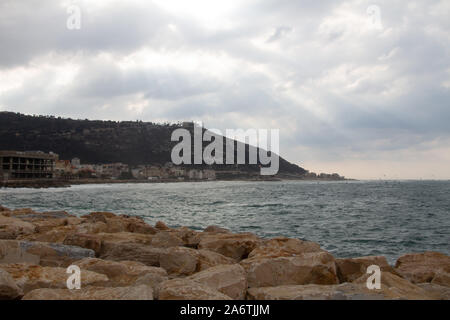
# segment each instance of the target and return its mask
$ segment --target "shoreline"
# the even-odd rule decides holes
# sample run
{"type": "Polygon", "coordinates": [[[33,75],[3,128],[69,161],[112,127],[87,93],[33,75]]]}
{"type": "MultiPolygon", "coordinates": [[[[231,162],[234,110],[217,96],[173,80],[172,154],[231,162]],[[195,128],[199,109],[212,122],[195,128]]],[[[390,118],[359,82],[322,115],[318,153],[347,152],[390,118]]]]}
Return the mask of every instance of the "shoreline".
{"type": "Polygon", "coordinates": [[[450,300],[450,256],[437,252],[426,252],[405,254],[397,258],[395,265],[390,265],[384,256],[367,256],[348,258],[336,258],[317,243],[288,237],[262,238],[252,233],[234,233],[218,226],[209,226],[200,232],[186,227],[170,228],[162,221],[153,221],[149,224],[139,217],[103,212],[95,212],[79,217],[63,211],[36,212],[31,209],[10,209],[0,206],[0,287],[9,289],[0,292],[1,298],[33,300],[87,300],[172,300],[176,299],[191,300],[267,300],[338,299],[342,300],[389,299],[450,300]],[[78,266],[83,274],[81,290],[67,290],[67,274],[65,269],[70,266],[78,266]],[[379,271],[380,289],[369,288],[368,268],[376,265],[379,271]]]}
{"type": "Polygon", "coordinates": [[[27,188],[34,188],[38,189],[43,188],[63,188],[75,185],[94,184],[127,184],[131,183],[140,184],[174,183],[193,182],[231,181],[252,182],[265,182],[269,181],[273,182],[278,181],[315,181],[319,182],[340,181],[359,181],[355,179],[348,179],[312,178],[305,178],[297,177],[299,178],[287,177],[268,177],[266,178],[248,178],[226,179],[202,180],[196,180],[192,179],[188,180],[168,179],[154,180],[140,180],[132,179],[128,180],[108,179],[94,179],[60,180],[56,179],[48,180],[16,180],[0,181],[0,189],[27,188]]]}

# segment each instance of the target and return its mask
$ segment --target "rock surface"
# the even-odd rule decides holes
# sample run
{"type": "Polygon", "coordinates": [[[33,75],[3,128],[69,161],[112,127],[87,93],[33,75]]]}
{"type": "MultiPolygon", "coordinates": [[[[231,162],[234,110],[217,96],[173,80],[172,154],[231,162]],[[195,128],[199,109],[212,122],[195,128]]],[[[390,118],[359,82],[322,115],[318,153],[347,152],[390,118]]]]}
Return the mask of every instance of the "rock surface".
{"type": "Polygon", "coordinates": [[[18,298],[18,297],[23,295],[23,293],[21,289],[17,286],[12,276],[6,271],[0,268],[0,300],[12,300],[18,298]]]}
{"type": "Polygon", "coordinates": [[[450,272],[450,257],[444,254],[436,252],[427,252],[423,253],[416,253],[403,255],[396,261],[395,270],[403,277],[414,283],[422,283],[431,282],[438,273],[449,274],[450,272]]]}
{"type": "MultiPolygon", "coordinates": [[[[67,288],[67,283],[68,275],[65,268],[53,267],[44,267],[35,265],[23,264],[5,264],[0,266],[4,270],[10,274],[20,289],[25,293],[35,289],[44,288],[67,288]]],[[[107,282],[108,278],[107,276],[90,271],[81,271],[81,280],[82,286],[86,286],[100,284],[107,282]]]]}
{"type": "Polygon", "coordinates": [[[133,261],[123,261],[119,262],[113,261],[103,260],[95,258],[86,258],[82,260],[74,262],[73,264],[78,266],[83,271],[87,270],[106,275],[108,277],[108,281],[103,285],[112,286],[129,286],[134,285],[137,280],[143,276],[149,274],[147,278],[149,282],[151,277],[156,282],[158,278],[160,282],[167,279],[167,273],[164,269],[157,267],[151,267],[139,262],[133,261]]]}
{"type": "Polygon", "coordinates": [[[251,233],[234,233],[219,226],[209,226],[203,231],[196,231],[186,227],[171,228],[159,220],[153,228],[141,218],[107,212],[96,212],[80,217],[74,216],[64,211],[38,212],[26,208],[13,210],[0,206],[0,299],[61,300],[125,300],[178,299],[191,300],[218,299],[222,300],[239,299],[422,299],[450,300],[450,257],[444,254],[433,252],[407,254],[399,258],[394,268],[381,256],[373,256],[336,259],[314,242],[282,237],[263,239],[251,233]],[[66,267],[73,264],[80,266],[82,289],[68,291],[66,267]],[[368,290],[367,285],[367,268],[370,264],[381,267],[381,289],[368,290]]]}
{"type": "Polygon", "coordinates": [[[247,272],[248,283],[249,287],[261,287],[300,284],[335,284],[339,283],[336,271],[335,260],[328,252],[312,252],[290,257],[282,257],[270,259],[252,259],[242,261],[241,264],[247,272]]]}
{"type": "Polygon", "coordinates": [[[353,282],[353,281],[367,273],[367,268],[372,265],[377,265],[382,272],[386,272],[395,273],[394,269],[390,266],[384,256],[365,256],[367,257],[350,258],[336,259],[336,263],[338,275],[339,279],[341,283],[348,282],[353,282]]]}
{"type": "Polygon", "coordinates": [[[160,248],[154,248],[147,245],[142,244],[126,243],[114,243],[98,257],[105,260],[120,261],[137,261],[142,263],[148,266],[155,266],[159,267],[160,254],[165,251],[160,248]]]}
{"type": "Polygon", "coordinates": [[[198,249],[205,249],[216,252],[223,255],[235,259],[237,262],[247,257],[250,253],[257,245],[261,240],[256,235],[249,233],[236,234],[224,233],[210,233],[208,232],[203,235],[198,245],[198,249]]]}
{"type": "Polygon", "coordinates": [[[231,300],[230,297],[222,293],[207,286],[188,279],[174,279],[163,282],[159,290],[159,300],[231,300]]]}
{"type": "Polygon", "coordinates": [[[382,272],[381,289],[375,289],[371,290],[367,288],[366,283],[367,277],[363,276],[354,283],[347,283],[336,285],[318,285],[314,284],[304,285],[289,285],[273,287],[249,288],[247,298],[250,300],[363,300],[412,299],[427,300],[434,299],[434,296],[425,290],[399,277],[388,272],[382,272]]]}
{"type": "Polygon", "coordinates": [[[74,246],[71,246],[54,243],[34,242],[10,240],[0,240],[0,265],[6,263],[27,263],[45,266],[56,266],[67,267],[73,262],[86,257],[94,257],[94,251],[74,246]]]}
{"type": "Polygon", "coordinates": [[[234,264],[232,265],[219,265],[197,273],[187,278],[188,279],[207,286],[220,292],[228,296],[233,299],[241,300],[245,299],[248,283],[247,285],[246,272],[239,264],[234,264]]]}
{"type": "Polygon", "coordinates": [[[138,286],[110,288],[98,287],[90,287],[78,290],[58,289],[36,289],[26,294],[23,298],[23,300],[153,300],[153,292],[151,287],[143,285],[138,286]]]}

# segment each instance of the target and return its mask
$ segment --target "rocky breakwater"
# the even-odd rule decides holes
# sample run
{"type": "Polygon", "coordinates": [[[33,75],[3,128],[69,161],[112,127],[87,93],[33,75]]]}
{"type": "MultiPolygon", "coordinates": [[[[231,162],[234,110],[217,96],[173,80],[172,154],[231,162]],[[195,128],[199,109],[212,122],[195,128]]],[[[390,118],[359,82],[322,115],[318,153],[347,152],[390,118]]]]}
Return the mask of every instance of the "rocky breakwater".
{"type": "Polygon", "coordinates": [[[178,299],[195,300],[218,299],[224,300],[335,299],[450,299],[450,257],[437,252],[413,253],[400,257],[395,266],[390,266],[383,256],[372,256],[341,259],[334,257],[317,243],[282,237],[270,239],[263,239],[251,233],[237,234],[213,225],[200,232],[184,227],[171,229],[161,221],[152,226],[146,223],[141,218],[104,212],[94,212],[79,218],[66,212],[35,212],[30,209],[11,210],[0,206],[0,299],[51,300],[59,299],[70,300],[165,300],[178,299]],[[69,275],[65,269],[73,264],[81,269],[81,289],[69,290],[66,285],[69,275]],[[370,265],[378,265],[381,270],[381,288],[369,290],[366,284],[369,275],[365,272],[370,265]]]}

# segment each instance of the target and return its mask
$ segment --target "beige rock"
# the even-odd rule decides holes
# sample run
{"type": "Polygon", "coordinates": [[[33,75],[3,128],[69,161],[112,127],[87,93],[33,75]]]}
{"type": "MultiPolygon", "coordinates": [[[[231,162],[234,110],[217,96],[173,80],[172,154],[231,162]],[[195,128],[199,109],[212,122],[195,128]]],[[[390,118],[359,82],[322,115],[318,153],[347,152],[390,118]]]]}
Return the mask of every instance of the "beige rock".
{"type": "Polygon", "coordinates": [[[102,248],[102,241],[100,237],[99,237],[95,234],[85,234],[75,233],[77,234],[72,234],[66,237],[64,241],[63,240],[63,244],[67,245],[76,246],[83,248],[90,249],[94,251],[97,256],[100,252],[102,248]]]}
{"type": "Polygon", "coordinates": [[[17,286],[14,280],[10,274],[6,271],[0,268],[0,300],[12,300],[18,298],[18,297],[23,295],[23,293],[21,289],[17,286]]]}
{"type": "Polygon", "coordinates": [[[311,252],[292,257],[282,257],[271,259],[250,259],[241,261],[241,264],[247,272],[248,283],[249,287],[259,287],[301,284],[335,284],[339,283],[336,272],[335,260],[332,255],[326,252],[311,252]]]}
{"type": "Polygon", "coordinates": [[[144,285],[152,287],[153,291],[153,295],[156,300],[159,296],[159,292],[161,284],[166,281],[169,280],[168,276],[159,274],[157,273],[147,273],[142,275],[135,281],[134,285],[144,285]]]}
{"type": "Polygon", "coordinates": [[[203,232],[220,233],[230,233],[230,230],[226,229],[227,228],[222,228],[218,226],[212,225],[213,226],[209,226],[203,230],[203,232]]]}
{"type": "Polygon", "coordinates": [[[199,259],[199,256],[197,251],[193,249],[185,247],[171,247],[161,252],[159,262],[161,267],[165,269],[169,274],[178,276],[183,275],[190,275],[196,272],[199,259]]]}
{"type": "Polygon", "coordinates": [[[16,215],[14,217],[26,222],[32,223],[36,228],[36,233],[44,233],[49,231],[57,227],[62,226],[81,223],[83,220],[67,213],[68,212],[62,211],[53,211],[49,212],[44,212],[40,213],[36,212],[24,214],[16,215]]]}
{"type": "Polygon", "coordinates": [[[230,297],[222,293],[207,286],[188,279],[172,279],[174,280],[169,280],[162,283],[159,290],[159,300],[231,300],[230,297]]]}
{"type": "Polygon", "coordinates": [[[159,230],[167,230],[171,229],[164,223],[165,222],[159,221],[155,224],[155,228],[159,230]]]}
{"type": "Polygon", "coordinates": [[[148,266],[154,266],[159,267],[160,254],[165,250],[161,248],[154,248],[144,244],[128,243],[114,243],[107,248],[103,248],[102,252],[99,258],[106,260],[119,261],[137,261],[142,263],[148,266]]]}
{"type": "Polygon", "coordinates": [[[254,249],[261,240],[255,235],[250,233],[235,234],[222,233],[204,233],[198,245],[198,249],[205,249],[219,253],[223,255],[234,259],[238,261],[242,259],[247,257],[250,252],[254,249]]]}
{"type": "Polygon", "coordinates": [[[110,288],[100,287],[89,287],[78,290],[58,289],[37,289],[30,292],[23,297],[23,300],[153,300],[153,292],[151,287],[143,285],[138,286],[110,288]]]}
{"type": "Polygon", "coordinates": [[[108,278],[107,286],[129,286],[134,285],[137,280],[143,276],[149,274],[153,277],[147,277],[148,280],[154,280],[159,278],[160,282],[167,279],[167,273],[164,269],[157,267],[153,267],[147,266],[142,263],[134,261],[123,261],[119,262],[113,261],[103,260],[95,258],[87,258],[74,262],[73,264],[78,266],[82,271],[87,270],[106,275],[108,278]]]}
{"type": "MultiPolygon", "coordinates": [[[[380,291],[386,299],[399,299],[426,300],[433,299],[425,290],[417,286],[409,281],[389,272],[381,272],[381,287],[380,291]]],[[[376,290],[371,290],[367,289],[367,280],[370,276],[369,274],[365,274],[359,278],[354,281],[355,284],[359,284],[362,286],[362,290],[367,292],[372,291],[378,291],[376,290]]]]}
{"type": "Polygon", "coordinates": [[[12,217],[8,217],[0,214],[0,239],[15,239],[20,236],[32,234],[36,231],[36,226],[28,222],[12,217]]]}
{"type": "Polygon", "coordinates": [[[199,232],[193,230],[186,227],[179,227],[181,228],[174,229],[170,229],[169,232],[175,236],[179,238],[184,242],[184,246],[195,248],[197,248],[198,244],[198,242],[196,238],[199,233],[199,232]]]}
{"type": "MultiPolygon", "coordinates": [[[[86,222],[91,223],[98,224],[98,223],[106,225],[106,229],[99,231],[100,232],[114,233],[117,232],[127,232],[147,234],[156,234],[157,230],[144,222],[141,218],[133,216],[122,215],[120,216],[107,212],[94,212],[90,214],[82,217],[86,219],[86,222]]],[[[94,233],[92,232],[85,232],[88,233],[94,233]]]]}
{"type": "MultiPolygon", "coordinates": [[[[344,293],[344,290],[349,290],[350,288],[346,288],[343,286],[353,286],[353,291],[357,293],[358,288],[355,284],[333,285],[320,285],[310,284],[308,285],[288,285],[269,287],[252,288],[248,289],[247,299],[250,300],[350,300],[353,298],[351,295],[344,293]]],[[[360,296],[364,299],[382,299],[380,295],[374,293],[369,296],[360,296]]]]}
{"type": "Polygon", "coordinates": [[[151,244],[154,236],[155,235],[138,233],[124,232],[119,232],[117,233],[100,233],[96,234],[102,241],[104,244],[107,243],[130,243],[147,244],[151,244]]]}
{"type": "Polygon", "coordinates": [[[346,258],[336,259],[336,264],[338,276],[341,283],[347,282],[351,282],[355,280],[363,275],[367,273],[367,268],[372,265],[376,265],[379,266],[382,272],[388,272],[395,273],[394,269],[390,266],[384,256],[364,256],[366,257],[350,258],[346,258]]]}
{"type": "Polygon", "coordinates": [[[34,214],[35,212],[30,208],[21,208],[19,209],[15,209],[11,211],[11,215],[13,216],[17,216],[29,214],[34,214]]]}
{"type": "Polygon", "coordinates": [[[244,300],[246,295],[247,287],[246,271],[238,264],[231,265],[220,265],[209,268],[206,270],[197,273],[187,278],[216,290],[228,296],[233,299],[244,300]]]}
{"type": "Polygon", "coordinates": [[[77,225],[70,225],[56,227],[48,231],[31,234],[17,237],[17,240],[31,241],[46,242],[59,243],[63,243],[65,239],[69,236],[78,232],[77,225]]]}
{"type": "Polygon", "coordinates": [[[406,254],[398,259],[395,266],[395,270],[403,277],[414,283],[420,283],[431,282],[438,272],[445,273],[450,273],[450,257],[444,254],[436,252],[426,252],[424,253],[406,254]]]}
{"type": "Polygon", "coordinates": [[[203,249],[199,249],[201,250],[197,250],[198,256],[198,262],[196,271],[202,271],[215,266],[220,265],[225,265],[237,263],[234,259],[227,257],[215,252],[203,249]]]}
{"type": "Polygon", "coordinates": [[[183,246],[184,244],[183,240],[175,235],[172,234],[166,231],[162,231],[157,234],[153,236],[151,243],[152,247],[168,248],[170,247],[183,246]]]}
{"type": "Polygon", "coordinates": [[[450,288],[445,286],[441,286],[436,284],[430,283],[419,283],[421,284],[417,284],[417,286],[425,290],[433,299],[438,300],[450,300],[450,288]]]}
{"type": "Polygon", "coordinates": [[[89,234],[85,234],[75,233],[67,236],[65,240],[64,239],[64,244],[77,246],[85,248],[94,250],[97,256],[101,255],[107,252],[112,248],[116,246],[117,243],[129,243],[146,244],[150,244],[154,235],[128,232],[106,233],[100,232],[102,233],[89,234]]]}
{"type": "Polygon", "coordinates": [[[372,300],[401,299],[428,300],[433,298],[427,291],[399,277],[388,272],[383,272],[381,278],[381,289],[368,289],[366,285],[367,278],[365,275],[353,283],[345,283],[337,285],[318,285],[314,284],[302,285],[288,285],[272,287],[249,288],[247,296],[248,300],[372,300]]]}
{"type": "MultiPolygon", "coordinates": [[[[66,268],[52,267],[44,267],[35,265],[23,264],[5,264],[0,267],[11,275],[18,286],[25,293],[38,288],[67,288],[67,280],[69,276],[66,272],[66,268]]],[[[81,270],[81,281],[82,287],[104,283],[109,280],[107,276],[90,271],[81,270]]]]}
{"type": "Polygon", "coordinates": [[[248,259],[269,258],[285,257],[294,256],[304,253],[315,252],[324,252],[317,243],[295,239],[283,237],[278,237],[271,239],[262,241],[248,256],[248,259]]]}
{"type": "Polygon", "coordinates": [[[432,281],[430,282],[433,284],[449,287],[450,287],[450,273],[448,273],[441,271],[437,271],[434,276],[432,281]]]}
{"type": "Polygon", "coordinates": [[[58,266],[67,267],[73,262],[88,257],[94,257],[94,251],[78,247],[65,245],[54,243],[34,242],[11,240],[0,240],[0,264],[9,263],[23,263],[38,264],[44,266],[58,266]]]}

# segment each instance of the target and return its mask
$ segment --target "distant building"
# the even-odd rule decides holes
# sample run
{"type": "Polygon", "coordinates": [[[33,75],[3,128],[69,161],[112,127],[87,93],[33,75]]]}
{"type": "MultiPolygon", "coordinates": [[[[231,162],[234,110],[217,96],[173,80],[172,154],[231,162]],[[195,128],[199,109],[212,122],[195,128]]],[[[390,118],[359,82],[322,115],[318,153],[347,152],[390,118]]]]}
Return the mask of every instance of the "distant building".
{"type": "Polygon", "coordinates": [[[54,178],[54,174],[55,164],[58,159],[58,155],[53,153],[49,154],[38,151],[29,152],[9,151],[0,151],[0,180],[19,179],[50,179],[54,178]]]}
{"type": "Polygon", "coordinates": [[[57,160],[55,163],[55,177],[60,178],[69,178],[71,177],[73,173],[72,169],[72,165],[70,161],[68,160],[57,160]]]}
{"type": "Polygon", "coordinates": [[[121,163],[113,163],[109,164],[104,164],[102,168],[102,175],[111,177],[112,178],[118,178],[120,177],[122,173],[128,173],[129,171],[129,166],[125,164],[121,163]]]}
{"type": "Polygon", "coordinates": [[[79,158],[73,158],[71,161],[72,166],[73,166],[78,169],[79,167],[80,169],[81,163],[81,162],[79,158]]]}

